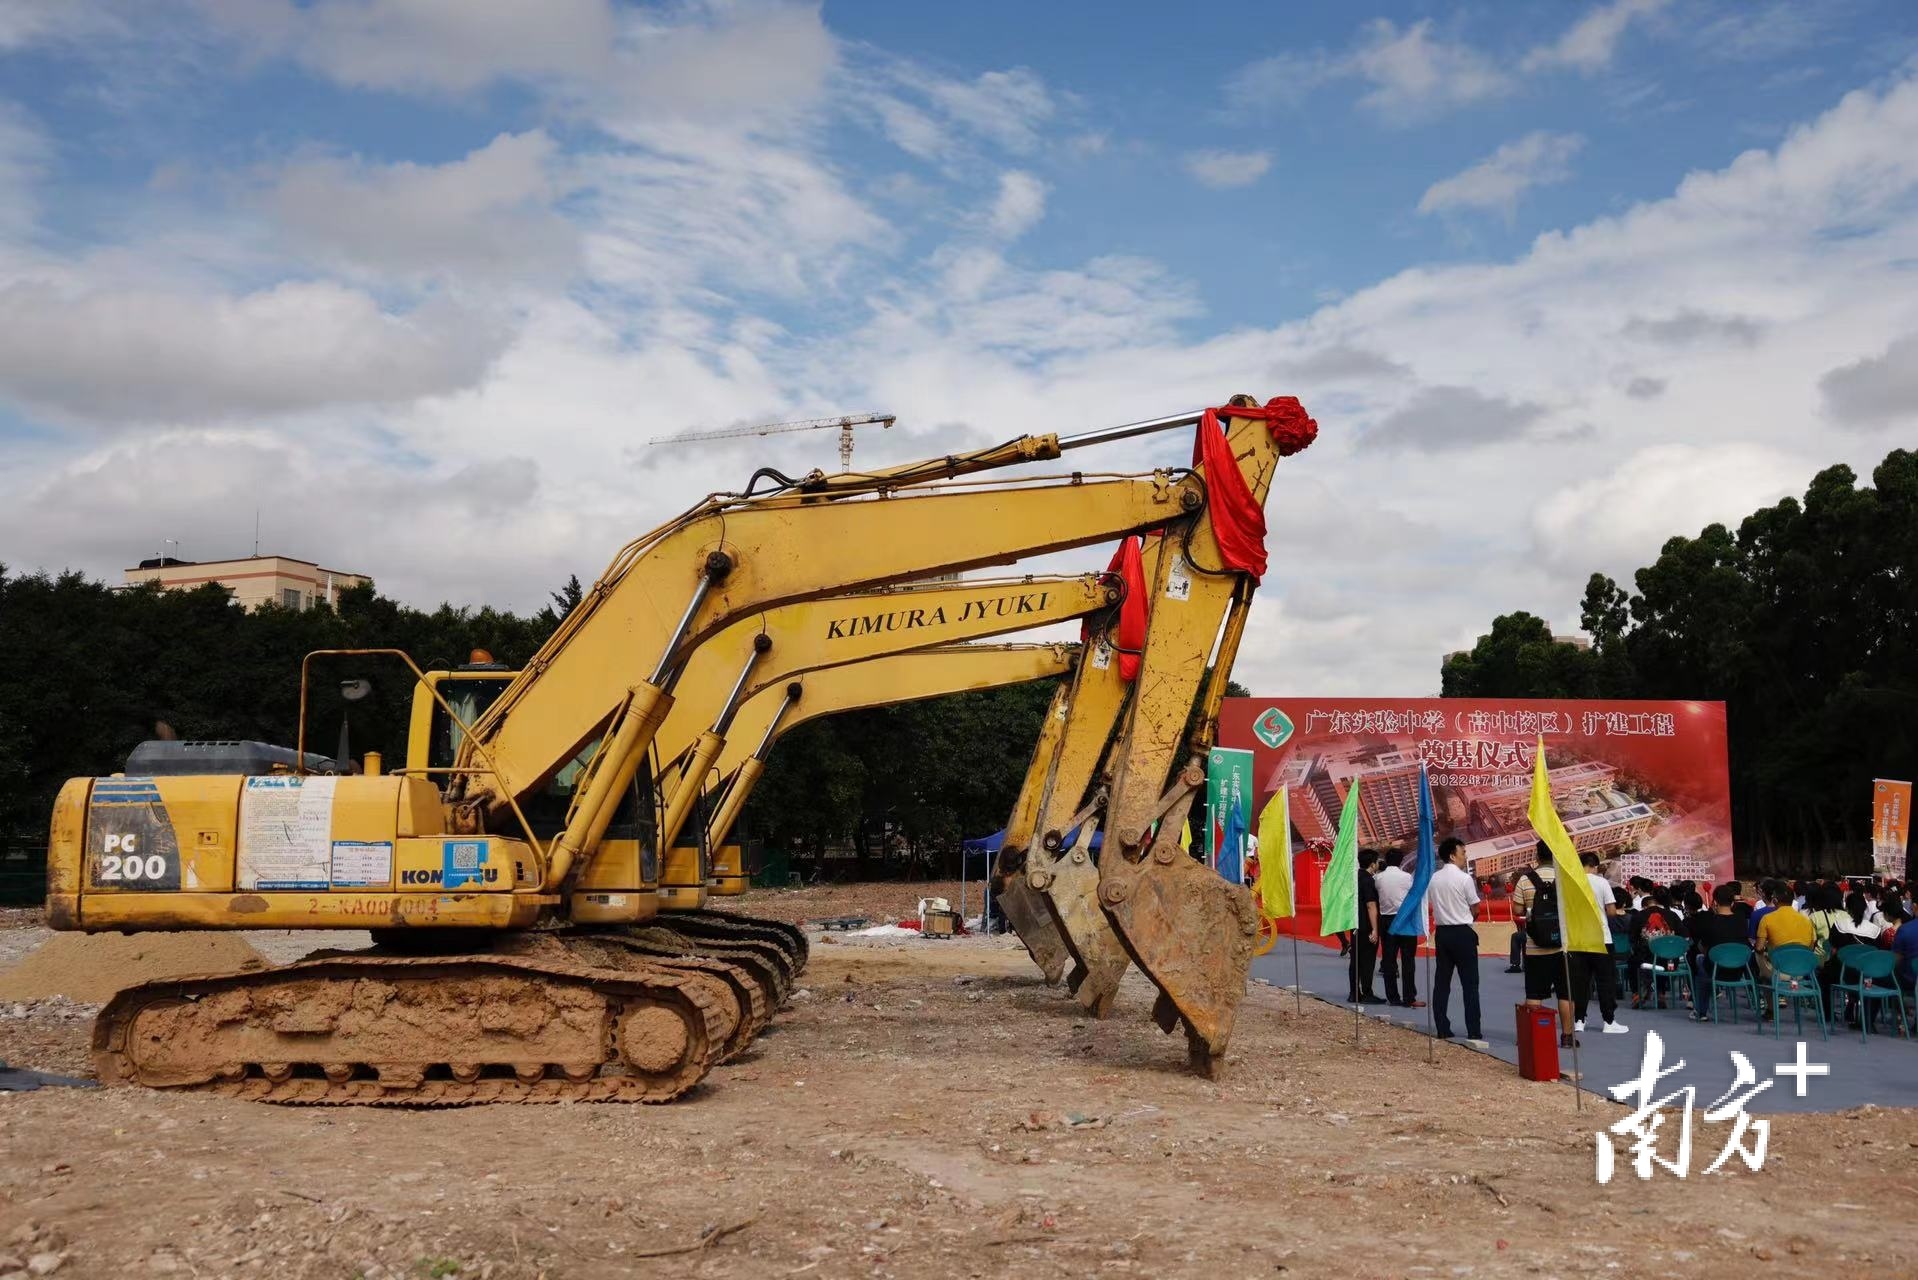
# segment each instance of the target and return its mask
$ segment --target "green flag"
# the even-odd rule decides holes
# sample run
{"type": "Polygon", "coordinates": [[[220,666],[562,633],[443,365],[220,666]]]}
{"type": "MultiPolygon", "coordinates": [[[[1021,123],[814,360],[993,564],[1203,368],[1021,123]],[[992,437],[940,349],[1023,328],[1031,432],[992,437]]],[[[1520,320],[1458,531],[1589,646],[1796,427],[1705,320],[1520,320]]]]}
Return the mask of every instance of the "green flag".
{"type": "Polygon", "coordinates": [[[1345,799],[1332,856],[1321,882],[1321,936],[1327,936],[1357,929],[1357,862],[1359,778],[1355,776],[1345,799]]]}

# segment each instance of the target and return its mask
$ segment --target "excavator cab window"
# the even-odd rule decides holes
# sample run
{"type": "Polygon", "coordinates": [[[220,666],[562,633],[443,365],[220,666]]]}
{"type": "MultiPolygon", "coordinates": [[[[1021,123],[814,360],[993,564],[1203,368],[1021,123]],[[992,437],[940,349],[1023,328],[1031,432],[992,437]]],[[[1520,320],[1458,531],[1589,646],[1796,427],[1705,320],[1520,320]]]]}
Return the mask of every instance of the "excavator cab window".
{"type": "MultiPolygon", "coordinates": [[[[511,682],[511,675],[496,677],[443,678],[437,683],[438,691],[461,723],[470,725],[487,710],[511,682]]],[[[444,709],[436,704],[433,709],[433,722],[430,741],[429,764],[435,768],[451,768],[455,763],[465,734],[444,709]]]]}

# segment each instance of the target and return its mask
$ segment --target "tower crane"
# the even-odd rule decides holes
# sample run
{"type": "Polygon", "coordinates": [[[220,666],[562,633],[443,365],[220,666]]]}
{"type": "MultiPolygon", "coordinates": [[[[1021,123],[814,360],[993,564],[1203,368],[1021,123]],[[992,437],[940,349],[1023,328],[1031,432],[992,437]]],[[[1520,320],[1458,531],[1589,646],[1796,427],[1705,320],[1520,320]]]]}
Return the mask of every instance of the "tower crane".
{"type": "Polygon", "coordinates": [[[853,429],[859,426],[877,424],[886,429],[895,423],[896,415],[865,413],[771,423],[754,426],[684,434],[658,438],[648,441],[649,447],[711,440],[771,435],[836,427],[839,431],[838,448],[841,473],[850,472],[853,449],[853,429]]]}

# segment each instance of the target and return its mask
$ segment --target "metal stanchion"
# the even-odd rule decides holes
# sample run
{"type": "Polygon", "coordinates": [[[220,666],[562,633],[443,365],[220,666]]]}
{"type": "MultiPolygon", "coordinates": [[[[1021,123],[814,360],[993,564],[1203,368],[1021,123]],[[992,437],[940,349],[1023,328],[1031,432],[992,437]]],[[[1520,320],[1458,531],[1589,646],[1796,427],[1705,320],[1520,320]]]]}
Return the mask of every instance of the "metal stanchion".
{"type": "MultiPolygon", "coordinates": [[[[1571,1043],[1573,1062],[1573,1080],[1575,1092],[1575,1111],[1582,1111],[1582,1073],[1579,1063],[1579,1036],[1567,1019],[1567,1025],[1562,1027],[1562,1032],[1571,1043]]],[[[1561,925],[1562,941],[1565,945],[1561,949],[1565,978],[1567,1005],[1576,1008],[1573,995],[1572,970],[1568,931],[1561,925]]]]}

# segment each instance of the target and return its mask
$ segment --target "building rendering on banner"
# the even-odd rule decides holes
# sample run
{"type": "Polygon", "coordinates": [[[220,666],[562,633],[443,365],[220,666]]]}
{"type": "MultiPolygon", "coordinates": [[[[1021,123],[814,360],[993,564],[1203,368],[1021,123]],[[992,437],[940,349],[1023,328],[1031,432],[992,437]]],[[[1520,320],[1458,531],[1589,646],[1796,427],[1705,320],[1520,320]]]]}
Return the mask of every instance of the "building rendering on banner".
{"type": "Polygon", "coordinates": [[[1346,798],[1358,786],[1359,842],[1376,848],[1409,847],[1416,837],[1420,761],[1424,759],[1431,776],[1439,833],[1465,840],[1469,869],[1480,877],[1500,876],[1538,861],[1529,816],[1532,751],[1540,733],[1547,737],[1549,783],[1554,805],[1577,849],[1605,859],[1615,880],[1641,874],[1663,882],[1688,879],[1708,883],[1731,873],[1722,704],[1439,700],[1289,699],[1228,699],[1222,721],[1221,743],[1254,750],[1259,803],[1284,786],[1299,847],[1325,853],[1333,843],[1346,798]]]}
{"type": "Polygon", "coordinates": [[[193,589],[215,581],[225,587],[234,602],[251,611],[269,603],[294,610],[336,605],[341,591],[371,581],[365,575],[326,568],[315,563],[278,555],[256,555],[248,557],[199,563],[165,556],[141,561],[137,567],[124,570],[124,583],[130,587],[153,582],[168,590],[193,589]]]}

